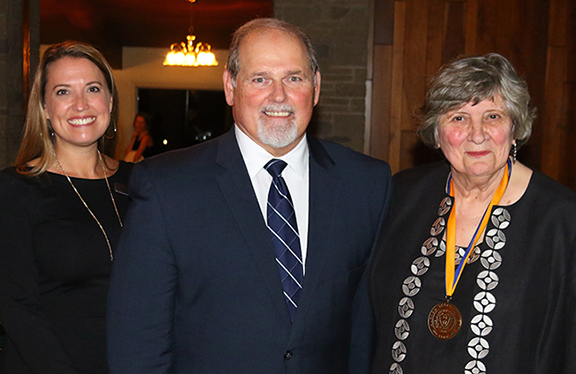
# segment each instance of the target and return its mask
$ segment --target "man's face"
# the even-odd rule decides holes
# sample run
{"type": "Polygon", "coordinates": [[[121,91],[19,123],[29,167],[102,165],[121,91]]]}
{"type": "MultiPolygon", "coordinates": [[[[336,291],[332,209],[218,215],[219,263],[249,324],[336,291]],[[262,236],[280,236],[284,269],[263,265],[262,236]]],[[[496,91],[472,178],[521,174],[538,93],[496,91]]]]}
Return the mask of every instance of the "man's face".
{"type": "Polygon", "coordinates": [[[235,123],[244,133],[273,155],[278,157],[292,150],[303,137],[312,115],[313,108],[318,102],[320,87],[320,74],[316,73],[316,86],[314,82],[314,76],[310,67],[305,47],[297,38],[284,32],[271,29],[265,29],[248,34],[241,44],[239,51],[239,70],[235,86],[227,69],[223,77],[227,103],[232,106],[235,123]]]}

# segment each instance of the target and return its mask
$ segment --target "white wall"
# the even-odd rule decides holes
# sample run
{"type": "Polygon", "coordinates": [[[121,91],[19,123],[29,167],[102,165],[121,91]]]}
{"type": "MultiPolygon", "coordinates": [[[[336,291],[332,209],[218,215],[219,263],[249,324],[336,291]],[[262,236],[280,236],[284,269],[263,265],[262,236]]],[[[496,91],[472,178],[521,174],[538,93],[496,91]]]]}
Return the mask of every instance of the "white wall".
{"type": "Polygon", "coordinates": [[[227,57],[228,50],[214,50],[219,65],[215,67],[171,67],[163,66],[163,62],[168,49],[125,47],[123,51],[123,70],[114,70],[120,101],[120,111],[118,131],[119,139],[116,154],[117,158],[122,158],[125,150],[129,143],[132,135],[132,123],[137,111],[137,88],[195,89],[218,90],[223,90],[222,76],[227,57]]]}
{"type": "MultiPolygon", "coordinates": [[[[132,134],[132,123],[137,111],[137,88],[193,89],[223,90],[222,77],[228,54],[228,50],[213,50],[220,65],[213,67],[167,67],[163,65],[164,58],[169,49],[157,48],[123,47],[123,70],[113,70],[116,81],[119,97],[119,106],[118,143],[116,151],[116,158],[123,158],[125,149],[129,144],[132,134]]],[[[49,46],[50,45],[40,45],[40,57],[49,46]]]]}

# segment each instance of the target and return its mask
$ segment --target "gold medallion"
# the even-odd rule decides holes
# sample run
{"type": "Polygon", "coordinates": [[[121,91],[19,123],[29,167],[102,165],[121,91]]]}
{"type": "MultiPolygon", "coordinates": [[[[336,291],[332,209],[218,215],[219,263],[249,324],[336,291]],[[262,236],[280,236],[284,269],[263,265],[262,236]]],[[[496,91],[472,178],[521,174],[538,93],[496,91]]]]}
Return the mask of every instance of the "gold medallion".
{"type": "Polygon", "coordinates": [[[439,339],[444,340],[451,339],[457,334],[461,327],[462,323],[461,315],[457,307],[447,302],[443,302],[434,306],[431,310],[428,316],[428,327],[433,336],[439,339]]]}

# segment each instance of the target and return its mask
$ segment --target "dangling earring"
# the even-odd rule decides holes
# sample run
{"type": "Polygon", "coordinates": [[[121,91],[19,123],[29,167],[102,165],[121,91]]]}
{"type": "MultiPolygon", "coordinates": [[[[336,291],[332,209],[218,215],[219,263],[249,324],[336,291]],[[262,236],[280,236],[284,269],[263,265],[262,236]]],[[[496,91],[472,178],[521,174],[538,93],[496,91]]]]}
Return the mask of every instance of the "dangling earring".
{"type": "Polygon", "coordinates": [[[512,154],[513,163],[515,163],[517,159],[517,145],[516,141],[513,143],[512,154]]]}
{"type": "Polygon", "coordinates": [[[113,132],[114,133],[110,136],[106,136],[105,134],[105,139],[110,140],[114,139],[116,136],[117,131],[117,127],[116,123],[114,123],[113,132]]]}
{"type": "Polygon", "coordinates": [[[47,123],[50,136],[53,137],[54,137],[55,134],[50,119],[47,119],[47,123]]]}

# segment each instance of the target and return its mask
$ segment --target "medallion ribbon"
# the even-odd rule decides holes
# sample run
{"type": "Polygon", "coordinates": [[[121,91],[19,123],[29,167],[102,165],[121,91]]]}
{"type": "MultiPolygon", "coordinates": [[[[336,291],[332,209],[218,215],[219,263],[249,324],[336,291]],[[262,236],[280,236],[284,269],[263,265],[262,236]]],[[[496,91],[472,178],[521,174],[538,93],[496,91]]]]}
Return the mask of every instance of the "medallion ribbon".
{"type": "MultiPolygon", "coordinates": [[[[491,211],[493,206],[499,203],[507,188],[511,172],[511,162],[508,158],[504,174],[496,191],[490,203],[486,209],[480,222],[466,250],[458,267],[455,266],[455,258],[456,248],[455,244],[456,230],[456,203],[455,198],[453,205],[448,221],[447,228],[446,253],[445,278],[445,286],[447,299],[451,298],[456,288],[464,268],[478,240],[487,226],[491,211]]],[[[452,175],[450,174],[448,182],[448,194],[454,198],[454,193],[452,175]]]]}

